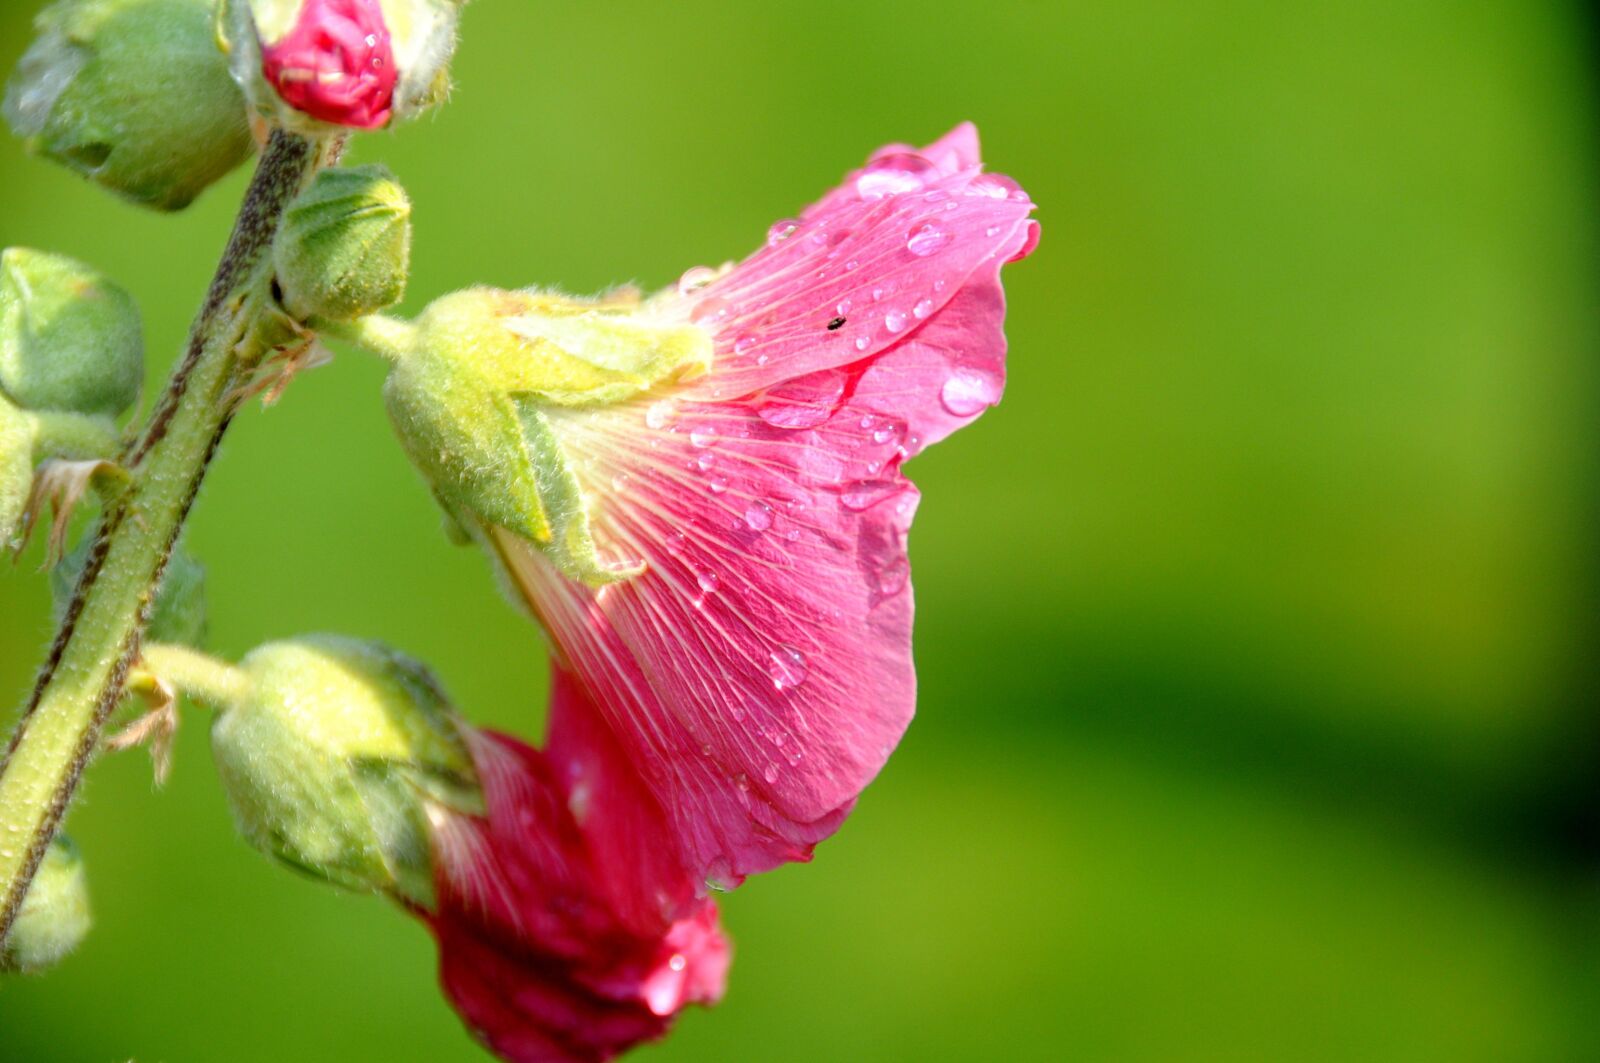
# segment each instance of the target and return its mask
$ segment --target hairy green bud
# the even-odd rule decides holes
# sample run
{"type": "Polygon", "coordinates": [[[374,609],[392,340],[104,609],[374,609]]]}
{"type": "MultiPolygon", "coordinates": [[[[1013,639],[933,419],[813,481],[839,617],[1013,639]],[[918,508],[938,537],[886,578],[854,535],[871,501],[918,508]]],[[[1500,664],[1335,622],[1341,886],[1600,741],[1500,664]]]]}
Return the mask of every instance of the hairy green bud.
{"type": "Polygon", "coordinates": [[[425,909],[433,904],[429,806],[477,813],[482,808],[474,769],[451,709],[434,679],[420,664],[375,644],[326,635],[263,645],[240,664],[246,680],[235,703],[224,706],[212,729],[212,748],[218,771],[240,832],[259,850],[303,872],[351,890],[385,892],[425,909]]]}
{"type": "Polygon", "coordinates": [[[108,189],[145,206],[168,211],[185,207],[204,189],[243,162],[253,150],[244,100],[217,45],[214,24],[216,0],[59,0],[36,18],[37,38],[22,59],[3,101],[7,120],[29,150],[47,156],[108,189]]]}
{"type": "Polygon", "coordinates": [[[381,165],[324,170],[288,209],[274,246],[274,261],[285,309],[299,321],[319,318],[335,321],[350,321],[391,307],[403,298],[409,267],[411,236],[409,200],[400,184],[381,165]]]}
{"type": "Polygon", "coordinates": [[[57,835],[48,848],[23,900],[19,913],[0,951],[0,971],[30,973],[50,967],[75,949],[88,933],[92,923],[84,864],[75,846],[65,836],[57,835]]]}
{"type": "Polygon", "coordinates": [[[115,416],[135,402],[143,377],[143,344],[139,311],[132,297],[93,268],[65,256],[12,247],[0,253],[0,388],[19,406],[34,410],[66,410],[115,416]]]}
{"type": "Polygon", "coordinates": [[[713,343],[698,326],[650,321],[623,305],[580,301],[540,292],[473,289],[442,298],[425,310],[402,349],[390,352],[396,363],[385,385],[386,405],[405,450],[447,510],[464,526],[476,521],[503,528],[538,545],[565,574],[597,586],[636,575],[638,570],[608,567],[598,558],[579,481],[548,416],[558,409],[596,407],[630,400],[663,383],[702,374],[710,365],[713,343]]]}

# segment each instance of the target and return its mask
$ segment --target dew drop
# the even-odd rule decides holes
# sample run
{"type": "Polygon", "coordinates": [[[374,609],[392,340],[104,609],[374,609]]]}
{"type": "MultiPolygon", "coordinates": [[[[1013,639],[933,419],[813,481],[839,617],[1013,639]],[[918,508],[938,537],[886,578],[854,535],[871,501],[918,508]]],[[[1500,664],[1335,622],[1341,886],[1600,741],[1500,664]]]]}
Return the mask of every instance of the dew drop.
{"type": "Polygon", "coordinates": [[[669,401],[663,400],[652,404],[647,410],[645,416],[646,425],[653,429],[663,428],[673,416],[673,406],[669,401]]]}
{"type": "Polygon", "coordinates": [[[862,512],[902,491],[904,484],[892,480],[863,480],[846,486],[840,496],[842,505],[853,512],[862,512]]]}
{"type": "Polygon", "coordinates": [[[708,472],[713,468],[716,463],[716,455],[708,452],[697,455],[694,461],[695,467],[702,472],[708,472]]]}
{"type": "Polygon", "coordinates": [[[837,304],[836,309],[837,315],[841,317],[847,317],[853,308],[853,301],[847,298],[842,300],[837,304]]]}
{"type": "Polygon", "coordinates": [[[863,335],[858,337],[854,342],[855,348],[859,351],[866,351],[872,342],[869,337],[863,335]]]}
{"type": "Polygon", "coordinates": [[[679,294],[686,296],[707,286],[716,276],[716,271],[708,267],[698,266],[685,271],[681,276],[677,285],[679,294]]]}
{"type": "Polygon", "coordinates": [[[630,478],[626,473],[619,472],[612,477],[611,481],[613,489],[618,492],[623,492],[627,488],[630,478]]]}
{"type": "Polygon", "coordinates": [[[779,766],[774,762],[768,760],[763,773],[763,777],[768,784],[776,783],[779,775],[779,766]]]}
{"type": "Polygon", "coordinates": [[[890,597],[896,595],[906,586],[909,576],[909,562],[904,558],[897,558],[882,568],[878,574],[878,588],[883,597],[890,597]]]}
{"type": "Polygon", "coordinates": [[[769,229],[767,236],[767,243],[769,247],[775,247],[789,238],[799,227],[799,222],[793,220],[785,219],[774,223],[769,229]]]}
{"type": "Polygon", "coordinates": [[[757,409],[758,417],[774,427],[793,430],[813,428],[825,422],[833,415],[844,395],[846,379],[844,374],[835,370],[826,370],[795,379],[768,391],[757,409]]]}
{"type": "Polygon", "coordinates": [[[908,322],[907,316],[904,312],[897,310],[891,310],[885,315],[884,324],[887,331],[892,334],[896,334],[904,330],[908,322]]]}
{"type": "Polygon", "coordinates": [[[707,478],[708,487],[712,494],[719,495],[725,493],[728,487],[728,482],[725,477],[718,475],[712,475],[707,478]]]}
{"type": "Polygon", "coordinates": [[[732,704],[730,707],[730,714],[735,722],[742,722],[746,719],[747,712],[743,705],[739,704],[732,704]]]}
{"type": "Polygon", "coordinates": [[[684,955],[676,953],[671,956],[668,965],[673,972],[681,972],[685,970],[687,965],[687,961],[684,955]]]}
{"type": "Polygon", "coordinates": [[[941,388],[941,403],[948,412],[959,417],[972,416],[995,404],[999,397],[999,388],[993,377],[986,373],[971,369],[957,369],[941,388]]]}
{"type": "Polygon", "coordinates": [[[690,433],[690,442],[694,447],[702,449],[709,447],[716,443],[718,438],[712,429],[705,427],[693,429],[690,433]]]}
{"type": "Polygon", "coordinates": [[[774,519],[772,508],[766,502],[756,501],[745,510],[744,519],[749,528],[757,532],[764,532],[771,528],[774,519]]]}
{"type": "Polygon", "coordinates": [[[733,348],[736,355],[743,355],[755,347],[758,342],[757,337],[750,335],[745,335],[740,337],[736,340],[733,348]]]}
{"type": "Polygon", "coordinates": [[[796,687],[804,683],[809,673],[809,666],[804,653],[790,646],[783,645],[769,653],[769,663],[768,674],[776,690],[782,691],[796,687]]]}
{"type": "Polygon", "coordinates": [[[919,320],[926,319],[932,312],[935,306],[933,300],[925,298],[918,301],[913,308],[913,315],[919,320]]]}
{"type": "Polygon", "coordinates": [[[903,426],[895,422],[887,422],[874,429],[872,433],[873,443],[880,444],[897,443],[903,431],[903,426]]]}
{"type": "Polygon", "coordinates": [[[713,594],[717,592],[720,586],[720,577],[714,572],[708,570],[697,573],[697,584],[705,594],[713,594]]]}
{"type": "Polygon", "coordinates": [[[908,237],[906,248],[916,257],[928,257],[942,250],[950,241],[949,234],[932,223],[927,223],[913,231],[908,237]]]}
{"type": "Polygon", "coordinates": [[[996,237],[1002,230],[1002,226],[991,226],[986,229],[986,237],[991,238],[996,237]]]}
{"type": "Polygon", "coordinates": [[[719,296],[712,296],[698,302],[689,315],[692,322],[699,323],[708,319],[719,319],[727,314],[731,309],[732,304],[726,299],[719,296]]]}

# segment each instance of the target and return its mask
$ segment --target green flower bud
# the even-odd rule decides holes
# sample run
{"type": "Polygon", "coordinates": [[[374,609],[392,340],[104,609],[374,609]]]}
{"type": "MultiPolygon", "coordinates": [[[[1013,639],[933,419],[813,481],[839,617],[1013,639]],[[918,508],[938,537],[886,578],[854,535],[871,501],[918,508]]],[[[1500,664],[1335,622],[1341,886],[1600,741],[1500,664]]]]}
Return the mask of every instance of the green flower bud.
{"type": "Polygon", "coordinates": [[[598,557],[578,479],[548,416],[553,409],[607,405],[632,399],[665,382],[696,376],[710,367],[711,337],[696,325],[650,322],[621,305],[577,301],[540,292],[473,289],[440,299],[426,310],[411,333],[387,339],[395,365],[385,385],[386,405],[405,450],[448,511],[464,526],[479,522],[506,529],[538,545],[568,575],[596,586],[637,575],[637,569],[608,568],[598,557]]]}
{"type": "Polygon", "coordinates": [[[284,307],[297,320],[316,318],[348,322],[395,305],[403,297],[408,273],[411,241],[410,204],[402,186],[381,166],[324,170],[288,209],[274,247],[274,259],[284,307]]]}
{"type": "Polygon", "coordinates": [[[476,813],[482,811],[475,773],[446,697],[422,665],[374,644],[327,635],[265,645],[251,653],[240,666],[246,681],[212,726],[212,747],[219,774],[240,830],[254,847],[303,872],[352,890],[385,892],[424,908],[432,907],[433,879],[428,810],[431,805],[476,813]]]}
{"type": "Polygon", "coordinates": [[[89,266],[64,256],[12,247],[0,253],[0,388],[19,406],[34,410],[66,410],[111,415],[122,413],[136,400],[143,376],[143,345],[139,312],[131,296],[89,266]]]}
{"type": "Polygon", "coordinates": [[[8,122],[29,148],[138,203],[161,210],[181,210],[203,190],[243,162],[253,150],[244,100],[217,45],[214,23],[215,0],[59,0],[36,18],[38,37],[22,59],[5,96],[4,109],[8,122]]]}
{"type": "MultiPolygon", "coordinates": [[[[172,552],[159,585],[143,637],[145,641],[192,646],[202,645],[207,628],[207,612],[205,596],[205,568],[180,546],[172,552]]],[[[55,624],[59,625],[72,598],[92,544],[92,537],[87,537],[52,569],[50,578],[55,624]]]]}
{"type": "Polygon", "coordinates": [[[63,836],[57,835],[48,848],[24,898],[18,915],[0,950],[0,971],[30,973],[50,967],[76,948],[90,930],[91,920],[85,868],[76,847],[63,836]]]}

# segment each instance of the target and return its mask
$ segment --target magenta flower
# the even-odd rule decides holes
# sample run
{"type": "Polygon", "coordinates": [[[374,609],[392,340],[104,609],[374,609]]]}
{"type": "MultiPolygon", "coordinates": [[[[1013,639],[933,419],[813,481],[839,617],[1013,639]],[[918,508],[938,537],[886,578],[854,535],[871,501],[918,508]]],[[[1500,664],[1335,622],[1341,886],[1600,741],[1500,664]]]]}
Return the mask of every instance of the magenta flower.
{"type": "Polygon", "coordinates": [[[976,130],[966,124],[926,150],[889,147],[798,219],[773,226],[766,246],[734,268],[690,270],[676,290],[645,302],[638,316],[666,325],[694,323],[711,333],[715,353],[709,371],[610,406],[551,407],[542,414],[572,462],[600,560],[628,578],[583,582],[561,572],[543,547],[502,527],[489,530],[498,555],[620,747],[664,812],[678,858],[696,879],[731,887],[748,874],[809,857],[813,845],[833,832],[894,749],[913,714],[912,601],[905,539],[919,499],[901,464],[999,402],[1005,378],[1001,266],[1031,253],[1039,237],[1032,204],[1012,180],[982,172],[976,130]]]}
{"type": "Polygon", "coordinates": [[[513,1063],[588,1063],[612,1058],[634,1044],[662,1036],[686,1004],[716,1002],[722,994],[731,953],[711,901],[694,899],[694,884],[677,861],[660,807],[639,781],[576,682],[558,670],[553,685],[549,749],[543,753],[504,735],[468,731],[468,741],[482,784],[487,813],[482,819],[441,811],[436,826],[436,906],[425,914],[439,942],[443,988],[464,1019],[490,1050],[513,1063]]]}
{"type": "Polygon", "coordinates": [[[378,0],[306,0],[291,30],[275,42],[261,42],[262,73],[286,104],[322,122],[362,129],[379,129],[390,121],[398,75],[389,32],[378,0]]]}

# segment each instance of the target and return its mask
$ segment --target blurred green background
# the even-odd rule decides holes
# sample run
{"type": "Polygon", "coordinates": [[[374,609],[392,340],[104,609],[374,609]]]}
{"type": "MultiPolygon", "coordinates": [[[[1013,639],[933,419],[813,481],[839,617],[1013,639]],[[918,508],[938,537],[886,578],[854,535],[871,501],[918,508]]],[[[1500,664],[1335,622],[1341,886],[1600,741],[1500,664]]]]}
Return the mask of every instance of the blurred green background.
{"type": "MultiPolygon", "coordinates": [[[[454,99],[437,117],[359,143],[357,159],[390,164],[417,205],[412,307],[463,283],[663,286],[689,266],[739,256],[883,141],[929,141],[963,118],[979,122],[991,166],[1020,178],[1041,206],[1042,250],[1008,272],[1012,381],[1003,407],[911,467],[927,497],[912,542],[919,600],[920,717],[897,756],[815,863],[757,878],[725,901],[739,950],[729,995],[639,1060],[1583,1060],[1600,1058],[1600,839],[1596,827],[1597,371],[1600,331],[1595,30],[1581,6],[1523,0],[1073,4],[1054,0],[557,4],[480,0],[467,10],[454,99]]],[[[143,756],[107,756],[92,771],[69,826],[88,858],[98,927],[58,972],[0,987],[0,1060],[113,1063],[482,1059],[434,988],[432,945],[422,929],[374,900],[334,894],[270,866],[235,838],[213,779],[202,718],[189,717],[171,785],[155,792],[143,756]]],[[[381,638],[428,660],[477,719],[537,734],[545,690],[536,635],[499,600],[478,556],[445,545],[432,505],[394,446],[377,397],[381,368],[353,354],[299,380],[278,407],[240,417],[199,500],[188,542],[211,569],[212,649],[234,656],[263,640],[321,629],[381,638]]],[[[201,295],[244,184],[241,172],[173,219],[139,213],[21,151],[0,139],[0,243],[49,247],[99,264],[141,299],[155,392],[201,295]]],[[[0,578],[0,699],[20,702],[50,628],[37,549],[0,578]]],[[[36,0],[6,0],[0,12],[0,68],[15,65],[36,0]]]]}

